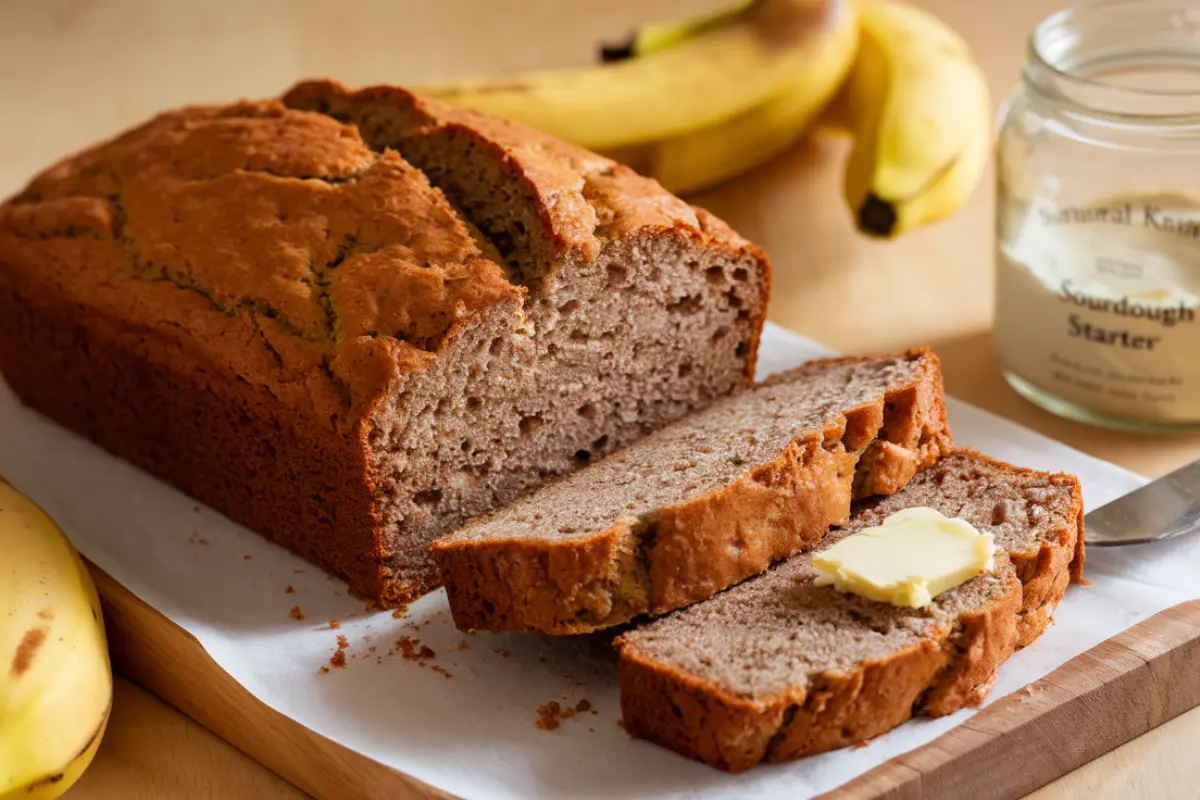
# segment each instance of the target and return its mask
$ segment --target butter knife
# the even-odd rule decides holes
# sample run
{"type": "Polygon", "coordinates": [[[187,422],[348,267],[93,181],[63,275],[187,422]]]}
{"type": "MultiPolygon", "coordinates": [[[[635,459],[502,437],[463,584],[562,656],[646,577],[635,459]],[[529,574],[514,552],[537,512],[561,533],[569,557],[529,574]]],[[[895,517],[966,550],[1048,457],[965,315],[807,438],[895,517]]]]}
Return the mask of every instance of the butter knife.
{"type": "Polygon", "coordinates": [[[1200,459],[1109,503],[1085,515],[1085,543],[1090,546],[1115,546],[1139,544],[1180,535],[1200,529],[1200,459]]]}

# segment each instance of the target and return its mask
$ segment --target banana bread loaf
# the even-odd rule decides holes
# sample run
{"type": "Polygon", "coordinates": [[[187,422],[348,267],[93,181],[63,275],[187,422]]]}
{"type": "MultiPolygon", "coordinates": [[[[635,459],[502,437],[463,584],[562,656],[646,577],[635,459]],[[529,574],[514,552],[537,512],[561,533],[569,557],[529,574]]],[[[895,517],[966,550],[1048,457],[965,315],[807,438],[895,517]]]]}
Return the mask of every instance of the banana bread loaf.
{"type": "Polygon", "coordinates": [[[436,585],[436,572],[425,549],[434,536],[552,476],[573,469],[730,392],[752,377],[770,274],[762,253],[708,214],[688,206],[625,168],[523,129],[474,116],[443,126],[433,116],[442,108],[397,90],[392,95],[425,112],[407,132],[416,166],[387,147],[375,130],[367,142],[352,124],[273,101],[174,111],[53,167],[0,208],[0,371],[24,402],[349,581],[354,591],[381,603],[403,603],[436,585]]]}
{"type": "Polygon", "coordinates": [[[899,493],[862,504],[845,527],[834,531],[822,546],[880,521],[901,508],[930,506],[993,534],[999,549],[996,568],[938,596],[928,608],[913,610],[876,602],[812,583],[817,573],[805,552],[713,598],[628,631],[617,639],[624,729],[721,769],[740,772],[761,761],[785,761],[860,742],[886,732],[915,714],[943,715],[982,702],[1002,661],[1041,633],[1062,596],[1069,576],[1080,576],[1083,555],[1081,494],[1076,478],[1015,468],[969,452],[958,452],[921,472],[899,493]]]}
{"type": "Polygon", "coordinates": [[[435,541],[432,550],[441,570],[456,625],[462,629],[519,630],[558,634],[586,632],[626,622],[641,613],[659,614],[705,598],[816,541],[849,516],[852,496],[896,492],[918,471],[950,449],[941,378],[936,356],[924,349],[898,356],[821,360],[796,368],[684,418],[591,466],[548,485],[435,541]]]}

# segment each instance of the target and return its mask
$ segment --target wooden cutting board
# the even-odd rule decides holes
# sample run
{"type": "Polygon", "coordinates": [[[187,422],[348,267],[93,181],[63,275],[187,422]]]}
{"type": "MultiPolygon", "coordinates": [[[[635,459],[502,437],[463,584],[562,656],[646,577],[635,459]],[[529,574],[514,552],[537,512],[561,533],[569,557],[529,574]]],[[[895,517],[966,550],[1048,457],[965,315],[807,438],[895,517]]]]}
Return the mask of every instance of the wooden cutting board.
{"type": "MultiPolygon", "coordinates": [[[[932,743],[889,762],[827,796],[839,800],[940,800],[1017,798],[1200,704],[1200,601],[1192,601],[1163,612],[1079,656],[1036,683],[1002,699],[932,743]]],[[[104,603],[115,668],[319,800],[365,800],[379,798],[450,798],[447,794],[330,741],[267,707],[222,670],[190,635],[143,602],[101,570],[91,567],[104,603]]]]}

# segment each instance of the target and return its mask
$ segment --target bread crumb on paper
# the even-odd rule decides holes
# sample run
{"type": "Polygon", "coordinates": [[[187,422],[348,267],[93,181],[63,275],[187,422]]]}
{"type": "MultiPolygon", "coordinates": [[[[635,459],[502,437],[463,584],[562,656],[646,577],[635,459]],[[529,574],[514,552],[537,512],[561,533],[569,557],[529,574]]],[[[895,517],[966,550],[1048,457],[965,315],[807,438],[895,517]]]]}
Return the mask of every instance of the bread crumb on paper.
{"type": "Polygon", "coordinates": [[[289,613],[292,618],[296,620],[302,620],[306,618],[298,606],[292,606],[289,613]]]}
{"type": "Polygon", "coordinates": [[[340,628],[340,621],[336,620],[330,620],[328,624],[330,629],[336,629],[340,628]]]}
{"type": "MultiPolygon", "coordinates": [[[[569,719],[592,709],[590,701],[585,698],[580,700],[574,707],[552,700],[542,705],[537,708],[538,718],[535,722],[535,726],[542,730],[555,730],[561,725],[561,721],[569,719]]],[[[589,732],[594,732],[594,728],[589,728],[589,732]]]]}
{"type": "Polygon", "coordinates": [[[556,701],[550,701],[537,708],[537,712],[538,718],[535,723],[536,727],[542,730],[556,730],[560,725],[559,719],[562,711],[561,705],[556,701]]]}
{"type": "Polygon", "coordinates": [[[293,586],[287,585],[284,590],[284,594],[295,594],[296,592],[293,586]]]}
{"type": "Polygon", "coordinates": [[[460,651],[468,649],[469,645],[466,639],[462,639],[457,646],[456,650],[460,651]]]}
{"type": "Polygon", "coordinates": [[[406,636],[401,636],[397,641],[397,646],[401,654],[405,660],[412,661],[419,661],[427,659],[433,659],[436,655],[434,651],[426,645],[421,644],[420,640],[406,636]]]}
{"type": "Polygon", "coordinates": [[[346,657],[345,652],[349,645],[348,639],[343,635],[337,635],[337,650],[330,659],[330,665],[339,668],[346,668],[346,657]]]}
{"type": "Polygon", "coordinates": [[[247,561],[252,560],[252,555],[249,553],[245,553],[243,556],[243,560],[247,561]]]}

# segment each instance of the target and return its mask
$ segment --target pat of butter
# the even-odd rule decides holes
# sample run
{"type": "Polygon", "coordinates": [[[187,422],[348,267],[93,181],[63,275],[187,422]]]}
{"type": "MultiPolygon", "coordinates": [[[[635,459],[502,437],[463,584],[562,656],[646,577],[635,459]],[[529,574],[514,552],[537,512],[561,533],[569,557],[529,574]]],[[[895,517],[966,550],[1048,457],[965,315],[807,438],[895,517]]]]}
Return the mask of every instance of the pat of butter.
{"type": "Polygon", "coordinates": [[[915,507],[899,511],[887,517],[880,526],[864,529],[843,539],[824,551],[814,554],[811,562],[820,572],[815,584],[827,585],[877,601],[910,608],[920,608],[929,604],[939,594],[994,568],[994,535],[981,532],[962,519],[946,517],[933,508],[915,507]]]}

